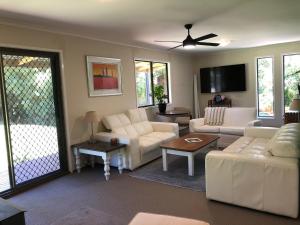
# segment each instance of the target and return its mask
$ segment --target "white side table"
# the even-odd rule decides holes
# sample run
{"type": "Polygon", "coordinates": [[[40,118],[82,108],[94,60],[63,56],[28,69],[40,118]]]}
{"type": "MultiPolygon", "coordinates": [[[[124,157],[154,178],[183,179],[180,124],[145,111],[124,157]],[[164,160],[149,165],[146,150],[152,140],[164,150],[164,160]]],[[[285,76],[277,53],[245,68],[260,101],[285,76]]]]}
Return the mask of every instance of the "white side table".
{"type": "Polygon", "coordinates": [[[104,162],[104,174],[107,182],[109,180],[110,174],[110,161],[111,157],[115,154],[118,154],[118,165],[119,173],[122,174],[123,166],[124,148],[125,150],[126,145],[124,144],[118,144],[112,145],[111,143],[98,141],[95,143],[90,143],[88,141],[77,144],[70,146],[73,150],[75,156],[77,173],[80,173],[81,168],[80,155],[83,154],[90,155],[90,158],[92,167],[94,167],[95,158],[93,157],[98,156],[102,158],[104,162]]]}

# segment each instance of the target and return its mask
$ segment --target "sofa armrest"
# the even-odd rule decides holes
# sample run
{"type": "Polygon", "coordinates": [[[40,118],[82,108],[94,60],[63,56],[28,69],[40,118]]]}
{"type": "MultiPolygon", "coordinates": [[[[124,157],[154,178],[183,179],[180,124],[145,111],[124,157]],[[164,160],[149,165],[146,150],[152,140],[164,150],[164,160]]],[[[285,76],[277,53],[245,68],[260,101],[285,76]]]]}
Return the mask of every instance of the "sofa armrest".
{"type": "Polygon", "coordinates": [[[247,123],[248,127],[258,126],[261,126],[262,125],[262,121],[260,120],[254,120],[249,122],[248,121],[248,125],[247,123]]]}
{"type": "Polygon", "coordinates": [[[194,119],[190,120],[189,125],[190,132],[194,132],[197,130],[194,128],[205,125],[205,118],[196,118],[198,119],[194,119]]]}
{"type": "Polygon", "coordinates": [[[171,132],[175,133],[178,138],[179,135],[179,128],[177,123],[160,122],[150,122],[154,131],[161,132],[171,132]]]}
{"type": "Polygon", "coordinates": [[[259,138],[272,138],[275,134],[279,128],[271,127],[246,127],[245,129],[244,136],[259,138]]]}
{"type": "Polygon", "coordinates": [[[299,197],[299,179],[298,160],[291,158],[284,158],[268,156],[225,152],[217,151],[212,151],[207,154],[205,161],[206,189],[206,194],[207,198],[247,207],[283,215],[297,218],[299,205],[298,201],[299,197]]]}
{"type": "Polygon", "coordinates": [[[100,141],[109,142],[110,142],[111,138],[118,138],[119,142],[119,143],[127,145],[125,153],[125,158],[124,156],[123,162],[125,166],[125,168],[132,170],[141,162],[141,153],[139,149],[139,142],[138,138],[133,138],[126,135],[124,135],[113,133],[104,132],[100,132],[95,134],[95,139],[100,141]]]}

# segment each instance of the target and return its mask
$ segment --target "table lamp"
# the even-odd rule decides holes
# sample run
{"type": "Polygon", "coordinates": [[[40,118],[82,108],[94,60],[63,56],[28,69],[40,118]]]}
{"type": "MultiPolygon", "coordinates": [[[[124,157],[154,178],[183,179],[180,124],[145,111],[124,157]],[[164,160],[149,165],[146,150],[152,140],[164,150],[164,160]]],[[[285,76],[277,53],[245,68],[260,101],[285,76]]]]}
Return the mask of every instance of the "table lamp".
{"type": "Polygon", "coordinates": [[[300,122],[300,98],[294,98],[292,102],[289,109],[292,111],[297,111],[298,113],[298,122],[300,122]]]}
{"type": "Polygon", "coordinates": [[[95,143],[96,141],[94,137],[93,127],[93,123],[96,122],[98,122],[99,121],[98,116],[96,112],[97,111],[89,111],[87,112],[86,112],[84,120],[89,123],[91,123],[91,128],[92,134],[91,134],[89,142],[91,143],[95,143]]]}

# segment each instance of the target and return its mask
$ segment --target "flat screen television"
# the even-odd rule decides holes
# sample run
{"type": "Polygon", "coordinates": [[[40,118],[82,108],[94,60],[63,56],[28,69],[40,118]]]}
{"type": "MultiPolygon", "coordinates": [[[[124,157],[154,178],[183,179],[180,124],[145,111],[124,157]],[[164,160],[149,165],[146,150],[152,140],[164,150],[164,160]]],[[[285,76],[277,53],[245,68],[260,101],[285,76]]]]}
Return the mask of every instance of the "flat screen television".
{"type": "Polygon", "coordinates": [[[231,65],[216,67],[205,68],[201,68],[200,71],[201,93],[210,93],[227,92],[231,92],[246,91],[246,79],[245,64],[238,64],[236,65],[231,65]]]}

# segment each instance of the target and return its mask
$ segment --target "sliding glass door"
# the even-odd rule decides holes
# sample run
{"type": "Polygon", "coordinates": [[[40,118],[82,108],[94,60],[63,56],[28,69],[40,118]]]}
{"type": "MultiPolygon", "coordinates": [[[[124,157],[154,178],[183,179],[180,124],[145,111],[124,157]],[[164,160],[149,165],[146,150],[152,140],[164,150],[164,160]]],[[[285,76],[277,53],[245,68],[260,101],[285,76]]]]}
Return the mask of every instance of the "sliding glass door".
{"type": "Polygon", "coordinates": [[[2,92],[4,104],[3,113],[6,119],[3,125],[4,129],[0,130],[6,131],[7,153],[7,167],[10,174],[10,189],[18,188],[20,186],[31,184],[44,178],[63,172],[66,168],[66,155],[65,138],[63,122],[62,97],[60,85],[59,60],[57,53],[30,51],[11,49],[3,49],[1,53],[1,68],[2,92]]]}
{"type": "MultiPolygon", "coordinates": [[[[9,171],[9,163],[8,155],[6,138],[4,122],[3,111],[3,107],[2,100],[0,100],[1,105],[0,106],[0,193],[4,191],[9,190],[11,187],[9,171]]],[[[1,97],[1,92],[0,95],[1,97]]]]}

